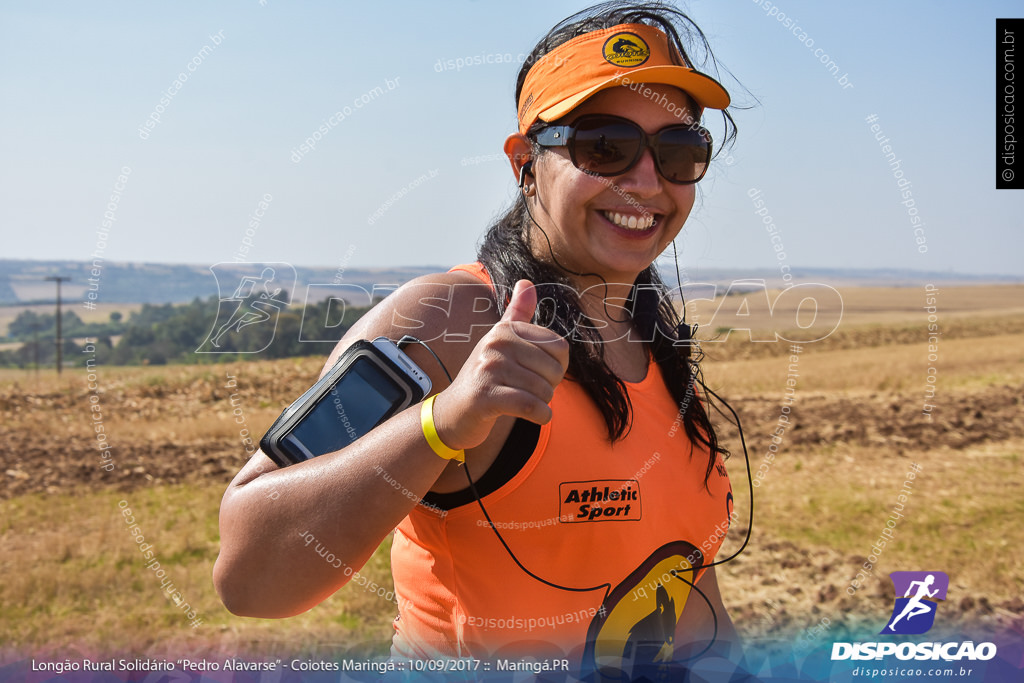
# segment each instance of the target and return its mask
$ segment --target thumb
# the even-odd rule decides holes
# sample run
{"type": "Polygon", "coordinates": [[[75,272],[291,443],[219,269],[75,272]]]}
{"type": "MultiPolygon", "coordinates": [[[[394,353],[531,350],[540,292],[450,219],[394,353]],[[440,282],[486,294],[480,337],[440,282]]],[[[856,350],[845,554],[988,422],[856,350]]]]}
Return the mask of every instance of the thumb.
{"type": "Polygon", "coordinates": [[[503,321],[513,322],[517,321],[528,322],[532,321],[537,303],[537,295],[535,286],[528,280],[523,279],[517,282],[514,288],[511,299],[502,317],[503,321]]]}

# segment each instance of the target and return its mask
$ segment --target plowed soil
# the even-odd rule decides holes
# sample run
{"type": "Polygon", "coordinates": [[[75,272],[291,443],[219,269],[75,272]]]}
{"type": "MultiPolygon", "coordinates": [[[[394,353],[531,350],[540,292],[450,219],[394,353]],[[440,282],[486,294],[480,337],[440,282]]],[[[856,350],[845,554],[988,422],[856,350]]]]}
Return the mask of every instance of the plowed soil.
{"type": "MultiPolygon", "coordinates": [[[[2,497],[108,489],[123,491],[183,482],[228,482],[247,457],[246,434],[261,435],[289,398],[299,394],[316,374],[319,361],[241,364],[206,372],[195,368],[164,368],[149,375],[100,370],[95,391],[80,377],[66,377],[62,389],[34,389],[31,383],[8,383],[0,388],[0,406],[5,416],[0,435],[5,448],[2,497]],[[101,421],[115,467],[102,468],[94,425],[101,421]]],[[[870,478],[875,471],[902,471],[911,462],[925,462],[936,486],[956,487],[961,454],[1020,442],[1024,434],[1021,385],[997,384],[978,389],[946,392],[931,421],[921,418],[919,395],[802,393],[793,406],[784,451],[789,465],[769,474],[778,484],[801,469],[834,480],[840,497],[845,477],[870,478]],[[843,452],[841,474],[835,468],[837,444],[843,452]]],[[[879,628],[879,614],[888,614],[893,598],[886,572],[909,567],[880,564],[871,580],[853,596],[846,589],[865,561],[876,532],[867,528],[852,542],[862,552],[843,552],[831,544],[790,540],[770,522],[773,514],[802,514],[800,503],[778,499],[779,490],[765,485],[755,494],[761,511],[749,546],[738,558],[718,569],[724,595],[738,629],[749,639],[796,638],[799,645],[840,638],[849,628],[879,628]]],[[[992,592],[952,571],[957,597],[943,607],[943,628],[954,629],[1024,630],[1024,601],[1011,589],[992,592]]],[[[779,414],[779,399],[750,395],[731,402],[744,421],[753,471],[758,468],[779,414]]],[[[725,426],[721,432],[734,453],[728,464],[740,505],[747,499],[742,452],[735,447],[735,431],[725,426]]],[[[729,534],[735,548],[748,530],[744,519],[729,534]]],[[[1019,463],[1016,472],[1006,472],[1018,498],[1022,496],[1019,463]]],[[[876,513],[881,526],[888,509],[882,505],[876,513]]],[[[1022,583],[1018,564],[1014,582],[1022,583]]]]}

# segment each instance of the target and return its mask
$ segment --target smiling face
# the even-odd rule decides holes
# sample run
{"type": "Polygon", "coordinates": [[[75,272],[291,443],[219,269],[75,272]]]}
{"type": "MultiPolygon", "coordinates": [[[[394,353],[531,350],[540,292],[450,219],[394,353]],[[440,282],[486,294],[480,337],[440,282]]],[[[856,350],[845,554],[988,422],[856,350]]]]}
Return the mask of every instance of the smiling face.
{"type": "MultiPolygon", "coordinates": [[[[581,273],[597,272],[610,283],[632,284],[639,273],[650,265],[680,231],[694,203],[696,186],[669,183],[658,173],[650,150],[645,150],[637,164],[623,174],[609,177],[597,177],[584,173],[573,166],[566,147],[547,148],[534,163],[533,171],[536,187],[529,200],[534,219],[543,227],[551,242],[551,251],[563,266],[581,273]]],[[[560,124],[572,123],[585,114],[608,114],[626,118],[636,123],[650,136],[667,126],[683,123],[679,113],[684,110],[696,118],[690,98],[677,88],[651,84],[654,94],[649,98],[625,87],[616,87],[601,91],[573,110],[560,124]]],[[[547,243],[534,227],[532,245],[537,258],[552,263],[547,243]]]]}

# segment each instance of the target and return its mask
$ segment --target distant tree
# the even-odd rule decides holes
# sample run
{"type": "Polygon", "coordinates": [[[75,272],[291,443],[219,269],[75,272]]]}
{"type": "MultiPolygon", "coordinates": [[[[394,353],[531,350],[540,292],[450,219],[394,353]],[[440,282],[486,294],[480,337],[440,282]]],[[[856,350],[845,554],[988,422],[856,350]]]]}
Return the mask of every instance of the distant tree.
{"type": "MultiPolygon", "coordinates": [[[[36,335],[40,337],[55,337],[56,329],[56,315],[47,313],[38,314],[33,311],[25,310],[18,314],[8,327],[8,337],[14,340],[27,341],[34,339],[36,335]]],[[[62,323],[62,335],[71,337],[87,334],[88,327],[74,311],[64,310],[61,315],[62,323]]]]}
{"type": "Polygon", "coordinates": [[[8,336],[12,339],[31,339],[35,333],[44,334],[55,329],[54,321],[56,316],[45,314],[41,315],[29,310],[25,310],[18,314],[8,327],[8,336]]]}
{"type": "Polygon", "coordinates": [[[97,359],[115,365],[179,363],[214,363],[314,355],[327,356],[333,345],[369,308],[330,306],[327,300],[319,304],[308,304],[304,311],[296,308],[286,309],[277,314],[273,337],[267,348],[268,329],[262,324],[244,326],[220,339],[219,354],[197,354],[196,350],[203,344],[215,324],[224,324],[223,314],[218,319],[218,310],[222,303],[212,296],[205,300],[197,298],[187,304],[173,306],[145,304],[126,321],[105,323],[106,329],[91,329],[91,336],[106,337],[108,345],[110,334],[122,334],[114,348],[97,343],[97,359]]]}

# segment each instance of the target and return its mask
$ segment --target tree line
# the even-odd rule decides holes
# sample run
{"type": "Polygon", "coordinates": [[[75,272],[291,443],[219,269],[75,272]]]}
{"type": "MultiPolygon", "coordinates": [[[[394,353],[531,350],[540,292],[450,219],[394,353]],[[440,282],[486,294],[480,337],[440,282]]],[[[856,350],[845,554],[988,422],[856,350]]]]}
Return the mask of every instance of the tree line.
{"type": "MultiPolygon", "coordinates": [[[[260,305],[259,297],[255,295],[242,300],[221,301],[214,296],[184,304],[143,304],[142,310],[130,313],[126,320],[119,312],[111,313],[109,321],[85,323],[73,310],[63,311],[61,317],[64,366],[71,367],[83,364],[81,351],[87,337],[94,340],[96,362],[109,365],[129,365],[198,364],[327,354],[336,342],[371,307],[354,307],[332,298],[296,308],[290,307],[279,310],[260,305]],[[209,341],[216,337],[216,345],[209,341]]],[[[0,352],[0,367],[32,368],[37,362],[42,367],[53,366],[56,354],[56,315],[23,311],[9,324],[7,342],[21,342],[19,347],[0,352]]]]}

